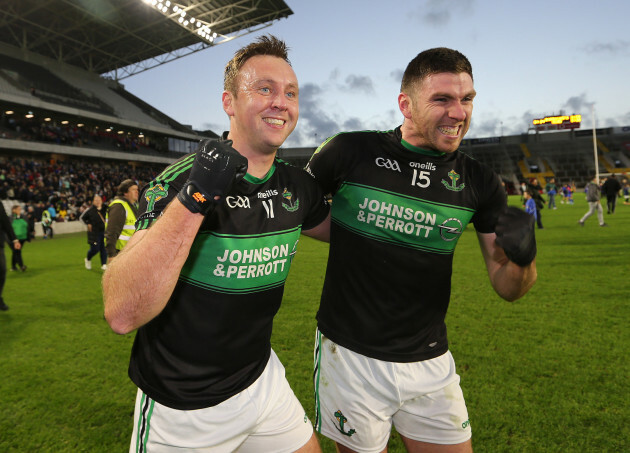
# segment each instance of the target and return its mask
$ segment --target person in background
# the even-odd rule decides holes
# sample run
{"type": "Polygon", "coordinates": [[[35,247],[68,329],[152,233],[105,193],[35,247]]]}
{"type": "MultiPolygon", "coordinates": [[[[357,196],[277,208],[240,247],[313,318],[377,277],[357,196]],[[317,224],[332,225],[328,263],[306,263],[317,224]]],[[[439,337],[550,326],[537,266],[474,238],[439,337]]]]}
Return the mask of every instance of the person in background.
{"type": "Polygon", "coordinates": [[[29,239],[28,234],[28,222],[22,214],[20,205],[14,205],[12,208],[12,213],[11,217],[12,227],[21,247],[14,247],[12,255],[12,266],[11,270],[14,271],[21,270],[23,273],[28,268],[24,264],[22,256],[22,252],[24,244],[29,239]]]}
{"type": "Polygon", "coordinates": [[[601,194],[606,196],[607,202],[607,214],[614,214],[616,206],[616,202],[621,189],[621,185],[615,174],[613,172],[604,182],[601,187],[601,194]]]}
{"type": "Polygon", "coordinates": [[[36,213],[34,208],[32,205],[28,205],[27,210],[26,217],[28,225],[28,240],[29,242],[34,239],[35,239],[35,224],[37,220],[36,217],[36,213]]]}
{"type": "Polygon", "coordinates": [[[131,179],[127,179],[120,183],[117,189],[116,196],[109,205],[106,215],[106,224],[104,236],[105,240],[106,253],[109,260],[113,259],[127,244],[135,230],[135,225],[138,213],[138,203],[139,191],[137,183],[131,179]]]}
{"type": "Polygon", "coordinates": [[[545,191],[548,196],[548,209],[557,209],[555,200],[558,189],[555,182],[555,178],[550,178],[545,187],[545,191]]]}
{"type": "Polygon", "coordinates": [[[586,200],[589,206],[589,210],[587,212],[578,222],[579,226],[584,226],[586,219],[597,212],[598,221],[600,226],[605,227],[609,226],[604,222],[603,209],[600,202],[600,186],[597,181],[597,177],[595,175],[590,182],[585,187],[586,200]]]}
{"type": "Polygon", "coordinates": [[[6,274],[7,270],[5,253],[4,252],[4,246],[5,238],[13,249],[20,249],[21,247],[20,241],[18,240],[12,227],[11,222],[4,208],[4,204],[0,202],[0,249],[2,249],[0,253],[0,311],[7,311],[9,308],[2,296],[3,291],[6,280],[6,274]]]}
{"type": "Polygon", "coordinates": [[[622,194],[624,199],[623,204],[625,205],[629,205],[630,203],[630,184],[627,178],[622,179],[622,194]]]}
{"type": "Polygon", "coordinates": [[[531,193],[527,190],[524,192],[525,206],[525,212],[526,212],[534,217],[535,220],[537,213],[537,211],[536,206],[531,193]]]}
{"type": "Polygon", "coordinates": [[[536,213],[536,223],[538,229],[543,229],[541,210],[545,207],[545,201],[541,194],[541,188],[539,182],[537,178],[532,178],[529,183],[527,187],[536,205],[537,212],[536,213]]]}
{"type": "Polygon", "coordinates": [[[87,239],[90,247],[84,260],[85,268],[91,270],[91,260],[98,252],[100,255],[101,269],[105,270],[107,266],[107,253],[104,241],[105,225],[105,221],[107,214],[107,206],[104,206],[101,195],[95,195],[93,199],[92,206],[81,214],[80,218],[87,226],[87,239]]]}
{"type": "Polygon", "coordinates": [[[53,230],[52,226],[53,222],[53,219],[48,209],[45,209],[42,211],[41,222],[43,233],[43,238],[46,239],[48,238],[53,239],[53,230]]]}

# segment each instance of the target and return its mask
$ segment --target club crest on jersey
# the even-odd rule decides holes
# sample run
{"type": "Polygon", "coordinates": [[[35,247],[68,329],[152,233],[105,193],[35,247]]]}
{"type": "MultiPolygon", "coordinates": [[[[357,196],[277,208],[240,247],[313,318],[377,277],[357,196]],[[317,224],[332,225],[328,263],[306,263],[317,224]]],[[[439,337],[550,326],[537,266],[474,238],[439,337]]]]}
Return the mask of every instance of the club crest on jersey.
{"type": "Polygon", "coordinates": [[[334,415],[338,422],[339,426],[335,426],[340,433],[344,435],[349,437],[353,435],[356,431],[355,429],[351,429],[347,431],[346,431],[344,426],[345,424],[348,420],[339,409],[334,413],[334,415]]]}
{"type": "Polygon", "coordinates": [[[147,212],[153,211],[156,202],[164,198],[168,195],[168,184],[164,185],[160,184],[156,184],[156,185],[152,187],[145,192],[145,198],[147,202],[147,212]]]}
{"type": "Polygon", "coordinates": [[[293,196],[291,192],[288,191],[286,187],[285,187],[283,192],[282,195],[283,198],[282,205],[287,211],[292,212],[297,211],[299,208],[299,201],[297,198],[293,201],[293,196]]]}
{"type": "Polygon", "coordinates": [[[465,184],[463,183],[457,187],[457,183],[460,178],[461,178],[460,175],[453,170],[451,170],[448,174],[448,175],[451,180],[451,182],[449,182],[443,179],[441,181],[445,187],[449,190],[453,191],[457,191],[457,192],[462,190],[465,188],[465,184]]]}
{"type": "Polygon", "coordinates": [[[396,160],[390,159],[385,159],[381,157],[377,157],[375,160],[376,165],[380,167],[394,171],[401,172],[401,170],[399,164],[396,160]]]}
{"type": "Polygon", "coordinates": [[[455,240],[458,236],[462,234],[463,230],[463,226],[461,221],[456,218],[449,218],[442,222],[439,226],[440,235],[443,240],[449,242],[455,240]]]}

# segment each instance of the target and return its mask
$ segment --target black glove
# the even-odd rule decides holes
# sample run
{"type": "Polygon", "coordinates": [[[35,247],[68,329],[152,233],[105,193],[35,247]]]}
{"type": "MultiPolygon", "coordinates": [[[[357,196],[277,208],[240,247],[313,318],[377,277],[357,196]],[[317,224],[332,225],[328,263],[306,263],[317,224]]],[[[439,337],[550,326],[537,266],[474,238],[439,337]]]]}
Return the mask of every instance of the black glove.
{"type": "Polygon", "coordinates": [[[206,215],[218,204],[222,202],[232,185],[244,177],[247,171],[248,163],[247,159],[231,147],[232,140],[222,141],[208,139],[202,142],[197,152],[187,181],[177,197],[191,212],[206,215]]]}
{"type": "Polygon", "coordinates": [[[528,265],[534,260],[537,251],[534,226],[535,222],[534,216],[527,213],[516,207],[509,207],[499,215],[495,229],[496,237],[496,244],[502,248],[509,260],[523,267],[528,265]]]}

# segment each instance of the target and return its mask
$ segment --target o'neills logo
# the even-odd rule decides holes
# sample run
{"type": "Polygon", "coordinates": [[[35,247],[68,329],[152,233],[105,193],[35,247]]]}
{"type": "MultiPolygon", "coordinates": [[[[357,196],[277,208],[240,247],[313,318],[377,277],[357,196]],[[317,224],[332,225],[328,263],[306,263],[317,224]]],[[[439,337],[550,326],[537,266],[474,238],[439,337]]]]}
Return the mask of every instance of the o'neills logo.
{"type": "Polygon", "coordinates": [[[262,199],[263,199],[278,195],[278,191],[274,189],[270,189],[262,192],[258,192],[257,197],[257,198],[262,199]]]}

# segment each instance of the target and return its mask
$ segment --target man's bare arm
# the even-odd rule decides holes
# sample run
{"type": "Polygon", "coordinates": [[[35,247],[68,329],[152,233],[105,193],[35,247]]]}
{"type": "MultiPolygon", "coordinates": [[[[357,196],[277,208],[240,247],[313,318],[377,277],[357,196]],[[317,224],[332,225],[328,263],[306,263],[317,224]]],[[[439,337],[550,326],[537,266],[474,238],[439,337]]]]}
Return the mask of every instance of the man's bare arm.
{"type": "Polygon", "coordinates": [[[163,214],[149,229],[136,232],[127,245],[108,266],[103,278],[103,286],[105,317],[110,326],[116,333],[126,334],[149,322],[164,309],[175,287],[181,270],[188,256],[193,241],[205,216],[191,212],[176,199],[165,210],[163,214]]]}
{"type": "Polygon", "coordinates": [[[503,249],[496,244],[496,233],[477,233],[478,238],[491,284],[498,295],[508,301],[514,301],[525,295],[534,284],[537,278],[536,264],[535,259],[527,266],[520,266],[508,259],[503,249]]]}

